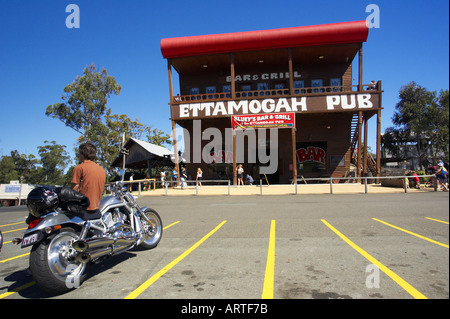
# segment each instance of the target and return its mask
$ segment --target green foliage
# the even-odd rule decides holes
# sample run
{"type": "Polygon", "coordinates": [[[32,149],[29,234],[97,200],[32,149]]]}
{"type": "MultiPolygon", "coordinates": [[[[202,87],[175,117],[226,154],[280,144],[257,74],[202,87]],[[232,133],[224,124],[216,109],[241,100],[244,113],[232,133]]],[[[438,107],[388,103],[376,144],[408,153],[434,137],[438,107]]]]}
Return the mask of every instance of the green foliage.
{"type": "Polygon", "coordinates": [[[46,115],[60,120],[68,126],[79,133],[78,143],[91,142],[97,146],[97,161],[111,176],[115,169],[110,167],[111,163],[119,153],[122,143],[122,135],[125,134],[125,140],[131,137],[141,139],[145,136],[149,142],[160,145],[170,143],[170,136],[159,130],[143,124],[136,118],[133,122],[126,114],[112,114],[112,110],[105,105],[112,94],[119,95],[121,87],[116,81],[114,77],[110,76],[104,68],[98,73],[96,66],[92,64],[84,69],[83,76],[78,76],[75,81],[64,88],[65,94],[61,97],[64,102],[47,106],[46,115]]]}
{"type": "MultiPolygon", "coordinates": [[[[98,71],[95,65],[91,64],[84,69],[82,76],[77,76],[73,83],[65,86],[62,102],[47,106],[45,115],[61,120],[67,126],[79,133],[78,143],[91,142],[97,146],[97,160],[110,175],[114,175],[114,169],[109,166],[119,153],[122,143],[122,134],[125,134],[125,140],[131,137],[141,140],[145,138],[151,143],[159,145],[170,144],[170,136],[159,129],[144,125],[137,118],[133,121],[124,114],[120,115],[112,114],[112,110],[106,106],[109,98],[113,95],[119,95],[122,87],[117,83],[114,77],[110,76],[104,68],[98,71]]],[[[0,160],[0,183],[8,183],[12,180],[18,180],[21,176],[24,183],[35,184],[70,185],[72,174],[73,166],[69,167],[66,173],[64,173],[70,163],[70,158],[66,150],[66,146],[57,144],[56,141],[44,141],[45,145],[37,147],[40,160],[33,155],[20,154],[17,150],[11,152],[11,156],[3,156],[0,160]]]]}
{"type": "Polygon", "coordinates": [[[21,177],[24,183],[35,184],[64,185],[68,185],[64,179],[64,171],[70,158],[65,150],[65,145],[56,144],[55,140],[51,142],[45,141],[43,142],[47,144],[43,146],[38,146],[39,160],[32,155],[19,154],[18,150],[11,151],[11,156],[3,156],[0,160],[0,183],[8,183],[12,180],[19,180],[21,177]]]}
{"type": "Polygon", "coordinates": [[[48,106],[46,110],[46,115],[60,120],[68,126],[81,134],[87,140],[95,139],[94,133],[96,126],[101,122],[102,118],[106,111],[106,104],[111,94],[120,95],[121,87],[116,81],[114,77],[108,75],[107,71],[103,68],[100,72],[96,72],[97,68],[93,63],[84,69],[83,76],[77,76],[73,83],[67,85],[64,89],[65,94],[62,97],[63,103],[58,103],[48,106]]]}
{"type": "Polygon", "coordinates": [[[443,91],[442,89],[438,97],[436,92],[428,91],[413,81],[400,89],[399,96],[400,100],[395,107],[396,110],[392,119],[394,126],[387,128],[381,142],[388,148],[395,158],[407,158],[408,148],[413,147],[417,154],[421,168],[425,168],[431,164],[435,164],[435,159],[444,153],[447,161],[449,157],[449,90],[443,91]]]}

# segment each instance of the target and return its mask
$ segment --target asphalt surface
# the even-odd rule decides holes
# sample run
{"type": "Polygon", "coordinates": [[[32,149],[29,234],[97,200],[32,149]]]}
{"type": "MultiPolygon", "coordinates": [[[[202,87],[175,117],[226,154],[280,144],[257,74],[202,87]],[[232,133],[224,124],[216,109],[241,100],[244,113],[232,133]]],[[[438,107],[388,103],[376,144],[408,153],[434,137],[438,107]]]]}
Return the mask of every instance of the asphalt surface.
{"type": "MultiPolygon", "coordinates": [[[[437,192],[422,193],[394,194],[243,196],[185,196],[139,197],[138,204],[154,208],[161,215],[165,229],[159,246],[149,251],[133,250],[111,258],[90,268],[88,279],[77,289],[61,296],[49,296],[37,287],[26,273],[29,250],[5,242],[0,257],[0,299],[54,298],[59,299],[86,298],[185,299],[260,299],[266,292],[275,299],[408,299],[414,298],[449,299],[449,193],[437,192]]],[[[27,214],[25,207],[15,208],[0,208],[0,227],[7,242],[23,234],[24,220],[27,214]]]]}

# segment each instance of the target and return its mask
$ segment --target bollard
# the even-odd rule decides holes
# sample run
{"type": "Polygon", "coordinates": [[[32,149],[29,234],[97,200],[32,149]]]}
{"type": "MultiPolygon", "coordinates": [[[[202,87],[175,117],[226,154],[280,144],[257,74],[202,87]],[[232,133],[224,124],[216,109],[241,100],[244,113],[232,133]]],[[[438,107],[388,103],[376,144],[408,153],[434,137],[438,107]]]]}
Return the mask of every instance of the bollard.
{"type": "Polygon", "coordinates": [[[369,193],[368,192],[368,186],[367,177],[364,178],[365,188],[365,194],[369,193]]]}
{"type": "Polygon", "coordinates": [[[332,183],[333,185],[333,180],[330,176],[330,194],[333,194],[333,188],[332,183]]]}
{"type": "Polygon", "coordinates": [[[260,194],[262,197],[262,179],[260,179],[260,194]]]}
{"type": "Polygon", "coordinates": [[[229,179],[228,182],[228,195],[230,195],[230,184],[231,184],[229,179]]]}
{"type": "Polygon", "coordinates": [[[404,177],[404,188],[406,194],[408,192],[407,187],[407,177],[404,177]]]}

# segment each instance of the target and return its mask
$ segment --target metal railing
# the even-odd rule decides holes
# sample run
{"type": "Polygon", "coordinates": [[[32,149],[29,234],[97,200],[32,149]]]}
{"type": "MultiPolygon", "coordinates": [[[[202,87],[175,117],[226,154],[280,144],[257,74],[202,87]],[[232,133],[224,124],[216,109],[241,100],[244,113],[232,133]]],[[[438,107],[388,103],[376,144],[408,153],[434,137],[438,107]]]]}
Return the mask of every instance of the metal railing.
{"type": "MultiPolygon", "coordinates": [[[[408,179],[414,178],[417,176],[387,176],[375,177],[371,176],[372,177],[340,177],[318,178],[297,178],[294,183],[295,187],[295,194],[299,193],[298,192],[297,187],[297,182],[300,181],[316,180],[317,181],[326,181],[330,183],[330,194],[333,194],[333,180],[359,180],[364,181],[365,189],[365,193],[368,194],[368,180],[391,179],[403,179],[403,187],[406,194],[408,191],[408,179]]],[[[420,178],[433,177],[434,179],[434,190],[437,191],[438,186],[437,179],[437,175],[421,175],[416,177],[420,178]]]]}
{"type": "MultiPolygon", "coordinates": [[[[303,182],[308,185],[319,185],[317,184],[307,184],[307,181],[316,181],[329,183],[329,193],[332,194],[335,187],[340,187],[340,183],[334,183],[334,181],[355,181],[364,184],[365,194],[369,194],[369,184],[374,184],[370,181],[378,181],[382,179],[399,179],[403,180],[404,193],[408,193],[408,180],[417,177],[415,176],[382,176],[380,177],[337,177],[315,178],[298,178],[294,180],[293,184],[291,184],[294,189],[294,194],[298,195],[298,182],[303,182]]],[[[145,180],[124,181],[124,186],[128,187],[132,184],[138,184],[138,194],[142,195],[142,184],[147,183],[153,183],[151,189],[155,190],[157,185],[160,184],[159,189],[164,188],[164,192],[165,196],[168,196],[168,189],[180,185],[182,189],[184,185],[181,183],[186,183],[186,189],[188,185],[195,186],[195,195],[199,196],[199,183],[205,183],[226,184],[227,188],[227,195],[231,195],[231,187],[236,188],[237,186],[231,184],[231,180],[203,180],[199,181],[195,180],[175,181],[168,180],[163,181],[152,179],[143,179],[145,180]]],[[[437,175],[418,175],[418,179],[427,178],[431,178],[434,190],[437,191],[438,187],[437,175]]],[[[263,180],[260,179],[259,184],[253,185],[259,188],[259,195],[263,195],[263,188],[271,186],[263,184],[263,180]]],[[[210,185],[206,185],[206,187],[211,187],[210,185]]]]}

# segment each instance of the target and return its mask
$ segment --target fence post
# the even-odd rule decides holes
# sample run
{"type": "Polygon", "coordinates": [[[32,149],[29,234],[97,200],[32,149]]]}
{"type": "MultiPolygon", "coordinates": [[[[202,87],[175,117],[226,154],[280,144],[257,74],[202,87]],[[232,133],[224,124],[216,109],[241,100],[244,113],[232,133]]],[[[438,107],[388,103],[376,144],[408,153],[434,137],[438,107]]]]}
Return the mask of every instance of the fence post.
{"type": "Polygon", "coordinates": [[[140,197],[141,194],[141,183],[139,180],[138,187],[138,193],[140,197]]]}
{"type": "Polygon", "coordinates": [[[404,177],[404,188],[406,194],[408,192],[407,187],[407,177],[404,177]]]}
{"type": "Polygon", "coordinates": [[[438,189],[438,182],[437,177],[438,176],[434,175],[434,191],[437,191],[438,189]]]}
{"type": "Polygon", "coordinates": [[[367,183],[367,177],[364,178],[365,188],[365,194],[369,193],[368,192],[368,183],[367,185],[368,181],[367,183]]]}
{"type": "Polygon", "coordinates": [[[165,187],[165,196],[169,195],[168,194],[168,186],[169,182],[167,181],[166,180],[165,187]]]}

